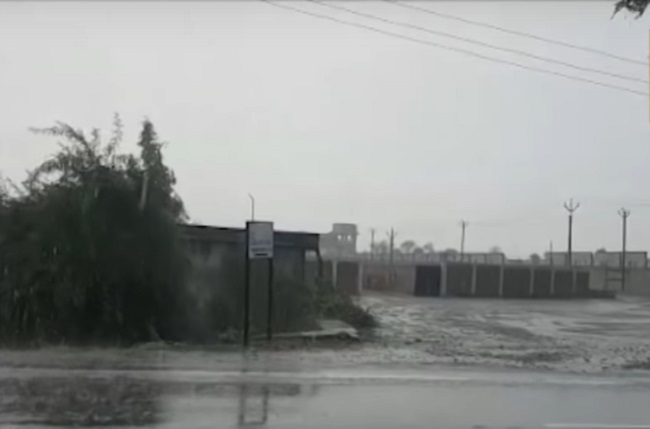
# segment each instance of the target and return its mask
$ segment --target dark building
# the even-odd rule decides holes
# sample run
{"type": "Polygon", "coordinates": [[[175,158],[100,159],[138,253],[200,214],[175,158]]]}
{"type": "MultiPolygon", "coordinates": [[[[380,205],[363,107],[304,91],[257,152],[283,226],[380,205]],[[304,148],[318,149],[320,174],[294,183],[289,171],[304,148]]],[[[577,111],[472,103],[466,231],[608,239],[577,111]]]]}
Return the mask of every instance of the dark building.
{"type": "MultiPolygon", "coordinates": [[[[180,225],[181,237],[187,252],[189,264],[186,286],[195,296],[199,305],[195,316],[197,320],[210,320],[209,313],[217,311],[228,315],[224,317],[230,325],[236,325],[241,318],[245,263],[245,229],[195,225],[180,225]]],[[[274,307],[279,321],[276,326],[278,330],[288,329],[282,325],[281,314],[286,313],[283,302],[313,286],[316,278],[322,271],[320,267],[319,234],[299,232],[274,231],[273,284],[277,294],[274,299],[274,307]],[[307,267],[306,260],[307,256],[317,263],[312,263],[307,267]]],[[[269,260],[265,259],[251,260],[250,269],[251,277],[251,315],[253,327],[261,327],[265,322],[267,300],[269,260]]],[[[221,330],[224,326],[211,328],[221,330]]]]}

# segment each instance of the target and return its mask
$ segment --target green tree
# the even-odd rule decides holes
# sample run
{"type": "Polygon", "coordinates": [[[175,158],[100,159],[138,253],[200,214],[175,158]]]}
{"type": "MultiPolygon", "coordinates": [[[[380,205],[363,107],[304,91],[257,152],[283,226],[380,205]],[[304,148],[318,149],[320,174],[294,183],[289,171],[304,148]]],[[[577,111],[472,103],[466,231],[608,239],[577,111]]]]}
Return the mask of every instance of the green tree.
{"type": "Polygon", "coordinates": [[[381,254],[385,254],[389,252],[389,245],[387,241],[383,240],[378,242],[375,245],[374,253],[381,254]]]}
{"type": "Polygon", "coordinates": [[[412,253],[413,249],[417,246],[415,242],[412,240],[407,240],[403,242],[402,242],[400,246],[400,249],[402,253],[408,254],[412,253]]]}
{"type": "Polygon", "coordinates": [[[184,218],[183,204],[173,190],[175,181],[172,171],[164,165],[161,147],[151,122],[144,121],[138,144],[140,148],[140,156],[118,154],[118,147],[122,139],[121,120],[116,115],[112,135],[108,143],[102,143],[99,130],[93,129],[89,135],[62,122],[53,127],[32,130],[59,138],[60,151],[30,172],[22,186],[9,191],[5,188],[0,199],[0,332],[3,340],[22,341],[39,340],[73,342],[95,341],[126,342],[162,338],[180,338],[187,328],[186,322],[191,303],[182,286],[186,263],[178,237],[176,223],[184,218]]]}
{"type": "Polygon", "coordinates": [[[650,0],[620,0],[615,3],[614,9],[614,15],[618,13],[619,11],[624,10],[628,12],[636,14],[637,18],[641,17],[644,13],[647,7],[650,2],[650,0]]]}
{"type": "Polygon", "coordinates": [[[532,253],[529,258],[532,264],[536,264],[534,265],[540,264],[541,260],[541,257],[536,253],[532,253]]]}

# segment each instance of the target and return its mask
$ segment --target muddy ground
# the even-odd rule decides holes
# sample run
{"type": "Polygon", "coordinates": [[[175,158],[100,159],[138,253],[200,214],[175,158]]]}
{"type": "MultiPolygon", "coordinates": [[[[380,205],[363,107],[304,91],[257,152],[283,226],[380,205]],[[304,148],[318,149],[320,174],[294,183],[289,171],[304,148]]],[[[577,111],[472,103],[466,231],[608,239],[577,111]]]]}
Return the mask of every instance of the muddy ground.
{"type": "Polygon", "coordinates": [[[361,342],[317,342],[281,343],[270,349],[262,342],[256,344],[252,352],[244,356],[235,346],[200,348],[181,345],[147,344],[125,349],[49,347],[36,350],[3,350],[0,354],[0,367],[110,368],[239,369],[245,366],[252,369],[272,367],[276,370],[284,370],[371,365],[423,366],[440,365],[491,367],[507,367],[593,373],[650,371],[650,301],[632,298],[620,298],[616,300],[515,300],[443,299],[379,295],[363,296],[361,305],[370,306],[381,324],[374,332],[364,335],[361,342]]]}
{"type": "Polygon", "coordinates": [[[379,317],[381,324],[378,334],[386,348],[412,351],[413,359],[428,363],[452,363],[466,365],[508,366],[582,372],[597,372],[633,369],[650,369],[650,300],[627,297],[612,300],[515,300],[441,299],[375,295],[363,298],[365,305],[369,305],[379,317]]]}

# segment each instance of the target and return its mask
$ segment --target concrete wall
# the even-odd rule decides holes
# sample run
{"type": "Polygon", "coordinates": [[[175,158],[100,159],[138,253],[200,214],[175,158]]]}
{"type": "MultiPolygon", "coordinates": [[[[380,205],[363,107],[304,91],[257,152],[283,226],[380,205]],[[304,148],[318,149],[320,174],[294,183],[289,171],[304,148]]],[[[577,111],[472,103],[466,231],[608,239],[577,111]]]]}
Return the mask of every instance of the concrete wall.
{"type": "Polygon", "coordinates": [[[589,288],[593,290],[605,290],[641,296],[650,296],[650,270],[644,269],[637,269],[631,268],[626,271],[625,291],[622,291],[622,274],[620,270],[604,267],[595,267],[590,270],[589,288]]]}
{"type": "Polygon", "coordinates": [[[570,297],[573,293],[573,274],[571,270],[565,269],[559,269],[555,271],[554,292],[554,296],[559,297],[570,297]]]}
{"type": "Polygon", "coordinates": [[[578,271],[575,275],[576,276],[574,293],[578,296],[582,296],[585,297],[589,295],[589,272],[582,271],[578,271]]]}
{"type": "Polygon", "coordinates": [[[439,265],[417,265],[415,272],[415,289],[414,294],[417,296],[440,296],[442,283],[442,267],[439,265]]]}
{"type": "Polygon", "coordinates": [[[361,265],[362,275],[362,287],[364,290],[387,291],[413,295],[415,291],[415,265],[393,265],[393,273],[392,277],[390,265],[379,262],[368,262],[361,265]]]}
{"type": "Polygon", "coordinates": [[[336,272],[336,289],[344,292],[348,294],[357,295],[360,291],[359,281],[360,269],[360,264],[355,262],[338,262],[336,272]]]}
{"type": "Polygon", "coordinates": [[[603,267],[595,267],[590,269],[590,277],[589,288],[593,290],[611,290],[618,291],[621,285],[617,284],[615,288],[609,287],[614,285],[608,285],[607,278],[607,269],[603,267]]]}
{"type": "MultiPolygon", "coordinates": [[[[338,288],[354,293],[359,290],[381,291],[416,295],[416,267],[421,268],[420,276],[428,276],[433,269],[440,269],[439,289],[429,285],[430,279],[418,279],[422,283],[418,294],[422,296],[461,296],[517,298],[566,298],[591,296],[590,290],[604,290],[605,277],[602,271],[594,267],[575,267],[571,269],[564,267],[551,267],[547,265],[502,265],[456,263],[416,265],[400,264],[393,264],[394,278],[391,279],[390,265],[378,261],[368,262],[360,264],[340,261],[335,264],[330,261],[323,265],[333,267],[328,270],[337,272],[334,266],[345,267],[346,273],[336,283],[338,288]]],[[[628,277],[629,293],[650,295],[650,276],[637,274],[628,277]]]]}
{"type": "Polygon", "coordinates": [[[536,267],[533,274],[533,297],[540,298],[547,298],[551,296],[551,290],[552,272],[550,268],[536,267]]]}
{"type": "Polygon", "coordinates": [[[488,265],[484,266],[476,266],[476,277],[475,296],[480,297],[498,297],[499,295],[501,270],[501,266],[491,266],[488,265]]]}
{"type": "Polygon", "coordinates": [[[503,297],[508,298],[527,298],[531,296],[531,270],[527,267],[514,267],[506,266],[504,269],[503,292],[503,297]]]}
{"type": "Polygon", "coordinates": [[[624,293],[632,295],[643,296],[650,296],[650,271],[646,270],[628,270],[626,277],[625,288],[624,293]]]}
{"type": "Polygon", "coordinates": [[[449,296],[470,296],[473,294],[472,279],[473,275],[472,273],[473,269],[471,264],[466,264],[454,263],[452,264],[447,264],[446,269],[447,269],[446,276],[446,294],[449,296]]]}

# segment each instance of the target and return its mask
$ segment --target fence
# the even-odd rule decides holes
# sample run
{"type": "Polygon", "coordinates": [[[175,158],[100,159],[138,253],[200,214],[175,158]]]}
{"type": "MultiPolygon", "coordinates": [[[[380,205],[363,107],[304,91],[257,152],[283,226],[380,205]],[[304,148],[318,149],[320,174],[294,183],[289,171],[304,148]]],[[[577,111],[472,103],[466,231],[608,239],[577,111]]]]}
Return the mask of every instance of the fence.
{"type": "MultiPolygon", "coordinates": [[[[596,291],[616,292],[621,290],[609,284],[603,267],[556,267],[545,265],[517,265],[474,263],[408,264],[390,264],[380,261],[353,262],[354,261],[329,261],[324,264],[325,274],[337,288],[352,294],[357,294],[364,290],[400,293],[419,296],[436,296],[518,298],[564,298],[597,296],[596,291]]],[[[630,269],[626,281],[626,292],[642,295],[650,295],[650,276],[646,270],[630,269]]]]}

